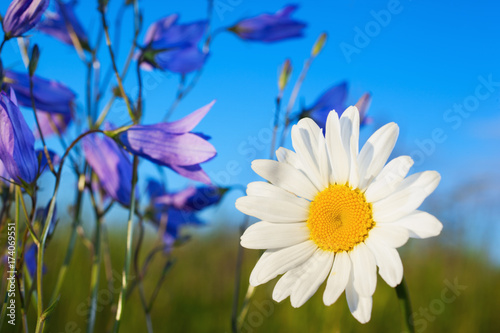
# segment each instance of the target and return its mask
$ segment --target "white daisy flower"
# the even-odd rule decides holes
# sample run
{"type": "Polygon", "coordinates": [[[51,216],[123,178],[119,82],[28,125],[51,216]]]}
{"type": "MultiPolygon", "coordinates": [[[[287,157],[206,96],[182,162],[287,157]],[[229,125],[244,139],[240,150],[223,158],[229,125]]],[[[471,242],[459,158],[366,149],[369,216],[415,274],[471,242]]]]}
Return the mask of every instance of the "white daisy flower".
{"type": "Polygon", "coordinates": [[[403,276],[403,266],[396,248],[405,244],[409,238],[425,238],[438,235],[443,225],[433,216],[417,209],[426,197],[432,193],[440,181],[440,175],[435,171],[425,171],[405,177],[414,161],[408,156],[400,156],[385,164],[395,145],[399,130],[395,122],[385,125],[373,134],[360,151],[358,150],[359,132],[359,113],[356,107],[349,107],[342,115],[340,119],[335,111],[330,112],[326,126],[326,137],[314,121],[308,118],[303,119],[292,128],[292,142],[295,152],[284,148],[277,149],[277,160],[256,160],[251,164],[254,171],[269,182],[253,182],[248,185],[247,195],[236,200],[236,207],[242,212],[262,220],[249,227],[241,237],[241,245],[246,248],[266,250],[251,273],[250,284],[256,286],[267,282],[279,275],[284,274],[274,287],[273,298],[277,303],[290,296],[292,306],[300,307],[314,294],[322,283],[327,280],[323,300],[326,305],[332,305],[345,290],[349,308],[355,318],[363,324],[371,320],[372,298],[377,282],[377,265],[380,276],[392,287],[398,286],[403,276]]]}

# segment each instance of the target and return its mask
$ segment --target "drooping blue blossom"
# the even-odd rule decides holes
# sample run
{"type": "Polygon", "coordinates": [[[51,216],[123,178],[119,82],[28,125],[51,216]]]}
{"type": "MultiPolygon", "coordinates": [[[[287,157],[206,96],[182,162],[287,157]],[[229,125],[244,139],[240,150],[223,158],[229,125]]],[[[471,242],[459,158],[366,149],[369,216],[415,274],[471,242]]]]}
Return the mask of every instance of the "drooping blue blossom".
{"type": "Polygon", "coordinates": [[[19,37],[34,27],[38,23],[49,4],[49,0],[13,0],[9,6],[3,20],[3,30],[7,38],[19,37]]]}
{"type": "Polygon", "coordinates": [[[266,43],[275,42],[292,38],[302,37],[304,28],[308,25],[303,22],[293,19],[289,16],[299,7],[296,5],[288,5],[274,14],[263,14],[253,17],[241,20],[236,24],[228,29],[242,39],[251,41],[266,42],[266,43]]]}
{"type": "Polygon", "coordinates": [[[111,138],[97,134],[87,135],[83,140],[83,149],[87,161],[98,178],[100,187],[113,199],[125,206],[130,205],[131,187],[132,164],[128,155],[124,150],[119,147],[111,138]]]}
{"type": "MultiPolygon", "coordinates": [[[[33,94],[37,111],[52,113],[66,114],[67,115],[71,114],[76,96],[73,91],[61,83],[36,76],[33,76],[33,94]]],[[[18,98],[19,104],[27,107],[31,107],[30,80],[29,76],[30,75],[9,70],[5,70],[4,85],[15,90],[18,98]]]]}
{"type": "Polygon", "coordinates": [[[186,24],[177,24],[178,18],[178,14],[172,14],[153,23],[147,30],[143,43],[143,51],[139,57],[142,62],[141,66],[145,69],[150,69],[154,67],[178,73],[185,74],[199,69],[203,66],[208,55],[201,50],[198,45],[206,30],[207,25],[207,21],[198,21],[186,24]]]}
{"type": "Polygon", "coordinates": [[[89,50],[88,39],[86,32],[75,14],[75,9],[76,1],[72,1],[65,3],[61,1],[55,1],[55,11],[46,13],[44,18],[37,28],[39,30],[69,45],[73,45],[73,41],[70,34],[73,34],[77,37],[79,42],[83,49],[89,50]]]}
{"type": "Polygon", "coordinates": [[[11,88],[10,99],[5,92],[0,92],[0,159],[3,163],[7,172],[12,179],[17,182],[23,181],[27,183],[31,183],[35,180],[38,170],[38,162],[34,147],[35,139],[30,129],[26,123],[17,105],[16,95],[11,88]]]}
{"type": "Polygon", "coordinates": [[[175,171],[179,174],[190,179],[210,184],[210,180],[207,174],[201,169],[200,164],[213,158],[216,154],[215,148],[207,141],[206,137],[200,134],[191,132],[212,107],[215,101],[195,111],[189,115],[177,121],[169,123],[160,123],[152,125],[135,125],[123,132],[119,134],[118,138],[128,151],[159,165],[167,166],[175,171]]]}
{"type": "MultiPolygon", "coordinates": [[[[57,114],[39,111],[37,114],[38,120],[42,133],[45,138],[51,135],[60,133],[61,135],[65,133],[73,118],[72,113],[57,114]]],[[[33,129],[36,139],[40,138],[39,131],[37,127],[33,129]]]]}
{"type": "Polygon", "coordinates": [[[164,236],[164,241],[168,248],[179,238],[181,229],[186,226],[201,225],[206,223],[196,215],[202,210],[219,202],[223,196],[226,190],[212,186],[190,187],[175,193],[167,193],[162,184],[155,180],[148,180],[147,190],[151,203],[150,207],[153,223],[159,227],[162,223],[166,223],[166,228],[164,236]]]}
{"type": "Polygon", "coordinates": [[[331,110],[336,110],[339,114],[345,110],[345,105],[347,97],[348,91],[348,84],[344,81],[337,85],[332,86],[321,95],[311,106],[306,109],[301,113],[300,118],[307,117],[311,118],[317,123],[319,127],[325,129],[327,117],[331,110]]]}
{"type": "MultiPolygon", "coordinates": [[[[328,115],[330,111],[334,110],[341,115],[346,108],[346,102],[348,94],[348,83],[344,81],[339,84],[334,85],[321,94],[319,98],[309,107],[305,109],[300,113],[299,118],[309,117],[317,123],[319,127],[325,129],[328,115]]],[[[365,93],[358,101],[355,106],[357,107],[360,113],[360,122],[361,126],[368,124],[372,120],[366,115],[371,99],[370,93],[365,93]]]]}
{"type": "Polygon", "coordinates": [[[366,125],[372,123],[373,119],[371,117],[367,116],[367,112],[369,107],[371,103],[371,95],[370,93],[366,93],[362,95],[362,96],[355,105],[358,109],[360,114],[360,124],[362,125],[366,125]]]}

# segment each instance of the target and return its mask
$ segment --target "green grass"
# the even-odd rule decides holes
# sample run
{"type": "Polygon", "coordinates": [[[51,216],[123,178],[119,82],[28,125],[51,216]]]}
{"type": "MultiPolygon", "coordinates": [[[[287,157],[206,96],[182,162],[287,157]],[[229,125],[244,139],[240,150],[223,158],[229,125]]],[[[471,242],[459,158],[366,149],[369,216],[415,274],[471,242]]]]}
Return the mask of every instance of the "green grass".
{"type": "MultiPolygon", "coordinates": [[[[456,246],[444,246],[434,240],[412,241],[400,250],[411,295],[417,332],[483,332],[494,331],[500,328],[500,316],[496,313],[500,306],[500,269],[487,261],[487,255],[481,251],[473,252],[457,241],[456,246]],[[447,285],[456,281],[467,288],[456,295],[447,285]]],[[[226,231],[205,236],[195,235],[189,242],[174,250],[176,262],[167,275],[152,311],[152,318],[155,332],[230,332],[230,320],[234,284],[235,262],[238,240],[236,231],[226,231]]],[[[292,308],[288,299],[280,303],[272,301],[271,296],[276,279],[257,288],[242,332],[401,332],[401,318],[395,291],[379,279],[375,294],[371,322],[362,326],[350,314],[343,294],[333,306],[327,307],[322,303],[323,286],[305,305],[298,309],[292,308]]],[[[88,309],[91,260],[88,250],[79,239],[58,306],[47,322],[46,332],[85,333],[88,309]]],[[[99,294],[96,332],[106,332],[112,325],[112,309],[118,297],[125,242],[124,229],[114,230],[110,240],[113,271],[113,286],[108,286],[103,265],[99,294]]],[[[60,236],[50,243],[46,254],[47,273],[44,277],[45,300],[49,299],[66,248],[67,238],[60,236]]],[[[121,332],[146,332],[146,323],[136,288],[125,306],[121,332]]],[[[158,256],[144,280],[146,293],[149,297],[159,277],[165,258],[158,256]]],[[[242,277],[241,301],[245,293],[249,274],[259,255],[259,251],[245,250],[242,277]]],[[[21,332],[19,312],[15,329],[5,323],[0,332],[21,332]]],[[[156,238],[151,231],[146,238],[142,258],[156,238]]],[[[35,307],[31,304],[29,314],[30,333],[34,330],[35,316],[35,307]]],[[[57,235],[66,235],[68,230],[59,230],[57,235]]],[[[455,237],[444,232],[440,237],[455,237]]]]}

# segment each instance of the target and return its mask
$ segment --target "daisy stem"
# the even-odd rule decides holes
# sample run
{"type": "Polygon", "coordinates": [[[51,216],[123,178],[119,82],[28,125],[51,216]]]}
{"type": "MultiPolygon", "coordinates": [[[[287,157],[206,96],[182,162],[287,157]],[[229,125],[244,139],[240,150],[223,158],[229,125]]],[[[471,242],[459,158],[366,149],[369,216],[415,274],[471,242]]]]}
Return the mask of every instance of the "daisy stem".
{"type": "Polygon", "coordinates": [[[237,323],[238,331],[240,330],[246,318],[246,316],[248,312],[250,304],[250,301],[254,293],[255,289],[256,288],[250,285],[249,285],[242,305],[240,313],[237,319],[237,323]]]}
{"type": "Polygon", "coordinates": [[[402,323],[404,331],[411,333],[415,333],[413,322],[411,319],[412,310],[409,292],[407,284],[404,276],[401,283],[395,287],[396,292],[398,297],[402,315],[402,323]]]}

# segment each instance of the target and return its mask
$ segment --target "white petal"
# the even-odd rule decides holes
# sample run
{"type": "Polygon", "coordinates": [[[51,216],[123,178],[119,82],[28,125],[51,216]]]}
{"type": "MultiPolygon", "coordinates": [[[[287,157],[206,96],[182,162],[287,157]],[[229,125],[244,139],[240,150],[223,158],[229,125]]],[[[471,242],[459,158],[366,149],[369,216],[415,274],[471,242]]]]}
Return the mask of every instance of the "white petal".
{"type": "Polygon", "coordinates": [[[329,187],[330,180],[331,170],[328,153],[325,139],[321,130],[318,134],[318,148],[317,148],[319,171],[323,188],[329,187]]]}
{"type": "Polygon", "coordinates": [[[380,172],[387,161],[396,143],[399,132],[399,127],[394,123],[389,123],[377,130],[367,141],[361,150],[358,158],[360,181],[358,186],[362,191],[365,190],[368,185],[380,172]]]}
{"type": "Polygon", "coordinates": [[[326,139],[330,162],[332,169],[332,174],[330,180],[331,183],[344,184],[348,181],[349,173],[349,165],[348,158],[343,146],[341,137],[340,126],[338,115],[335,111],[331,111],[328,116],[326,126],[326,139]]]}
{"type": "Polygon", "coordinates": [[[289,164],[296,168],[296,169],[303,170],[302,164],[301,163],[296,153],[286,148],[282,147],[280,147],[276,152],[277,160],[280,162],[289,164]]]}
{"type": "Polygon", "coordinates": [[[319,190],[313,185],[308,177],[304,175],[301,171],[296,169],[291,165],[271,160],[254,160],[252,163],[252,168],[255,172],[275,185],[299,196],[312,201],[319,190]]]}
{"type": "Polygon", "coordinates": [[[280,302],[287,297],[290,296],[297,282],[300,280],[301,276],[307,272],[307,268],[311,265],[310,262],[311,258],[307,260],[299,266],[287,272],[279,279],[274,288],[272,296],[275,301],[280,302]]]}
{"type": "Polygon", "coordinates": [[[372,296],[376,287],[377,277],[375,260],[371,252],[364,243],[359,243],[349,253],[353,269],[353,283],[356,290],[361,296],[368,297],[372,296]]]}
{"type": "Polygon", "coordinates": [[[309,237],[310,233],[306,223],[272,223],[261,221],[250,226],[241,237],[241,246],[251,249],[266,249],[281,248],[294,245],[306,241],[309,237]]]}
{"type": "Polygon", "coordinates": [[[250,276],[250,283],[253,287],[267,282],[279,275],[284,273],[298,266],[310,258],[317,248],[316,244],[313,241],[309,240],[302,243],[292,246],[279,249],[267,250],[261,257],[254,268],[250,276]]]}
{"type": "Polygon", "coordinates": [[[368,322],[371,318],[372,302],[372,297],[361,297],[357,292],[354,287],[353,282],[353,277],[351,273],[349,281],[346,287],[346,297],[349,308],[352,314],[359,322],[363,324],[368,322]]]}
{"type": "Polygon", "coordinates": [[[278,281],[275,286],[273,292],[272,297],[276,302],[280,302],[286,298],[290,295],[295,284],[298,279],[301,276],[297,274],[297,270],[298,272],[300,267],[301,266],[289,271],[282,276],[278,281]]]}
{"type": "Polygon", "coordinates": [[[358,155],[359,147],[359,129],[360,123],[359,116],[359,112],[356,107],[351,106],[345,110],[340,119],[341,136],[343,145],[349,161],[349,185],[355,188],[358,187],[359,181],[358,155]]]}
{"type": "Polygon", "coordinates": [[[327,282],[323,297],[324,304],[328,306],[336,302],[339,297],[345,289],[350,276],[351,268],[351,262],[349,256],[346,252],[340,252],[335,255],[334,263],[329,276],[327,282]]]}
{"type": "Polygon", "coordinates": [[[395,158],[389,162],[368,186],[364,194],[368,202],[373,202],[381,200],[394,192],[406,176],[413,163],[412,157],[407,156],[400,156],[395,158]]]}
{"type": "Polygon", "coordinates": [[[314,122],[310,118],[306,118],[299,121],[299,124],[293,126],[291,132],[292,144],[297,155],[300,160],[305,172],[313,184],[319,189],[323,189],[319,168],[317,161],[317,155],[316,150],[318,146],[317,141],[317,133],[312,131],[310,122],[314,123],[316,126],[318,131],[321,131],[314,122]]]}
{"type": "Polygon", "coordinates": [[[248,184],[246,192],[248,196],[257,196],[274,198],[284,200],[289,200],[287,199],[293,200],[298,197],[292,193],[285,190],[281,188],[267,182],[259,181],[255,181],[257,182],[252,182],[248,184]]]}
{"type": "Polygon", "coordinates": [[[385,244],[390,247],[395,248],[401,247],[403,245],[408,241],[409,237],[409,233],[407,229],[403,227],[395,225],[394,223],[380,223],[375,225],[373,229],[369,231],[369,235],[368,238],[372,238],[377,241],[385,244]]]}
{"type": "Polygon", "coordinates": [[[425,171],[410,176],[401,183],[393,194],[379,201],[373,203],[373,217],[376,222],[390,222],[395,221],[407,215],[419,207],[426,197],[432,193],[439,183],[440,179],[439,173],[435,171],[425,171]]]}
{"type": "Polygon", "coordinates": [[[403,275],[403,265],[401,259],[397,250],[380,243],[372,238],[367,238],[365,242],[371,251],[375,258],[377,265],[379,268],[379,274],[389,286],[394,287],[401,283],[403,275]]]}
{"type": "Polygon", "coordinates": [[[413,238],[418,238],[422,239],[439,235],[443,227],[442,223],[438,219],[432,215],[426,212],[416,210],[416,211],[405,217],[392,223],[391,224],[406,228],[409,232],[409,236],[413,238]]]}
{"type": "Polygon", "coordinates": [[[299,222],[308,220],[310,202],[304,199],[300,198],[289,199],[285,200],[266,197],[248,196],[237,198],[235,205],[237,209],[244,213],[269,222],[299,222]]]}
{"type": "Polygon", "coordinates": [[[326,251],[318,248],[311,258],[307,261],[308,265],[307,270],[300,278],[295,285],[290,297],[290,300],[293,307],[300,307],[314,294],[327,277],[331,269],[334,257],[334,252],[326,251]]]}

